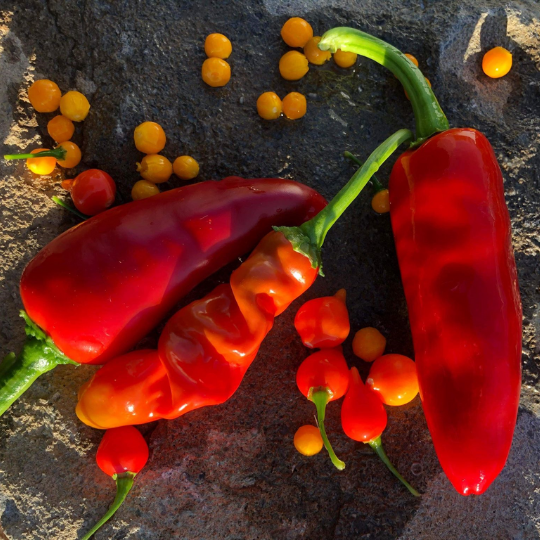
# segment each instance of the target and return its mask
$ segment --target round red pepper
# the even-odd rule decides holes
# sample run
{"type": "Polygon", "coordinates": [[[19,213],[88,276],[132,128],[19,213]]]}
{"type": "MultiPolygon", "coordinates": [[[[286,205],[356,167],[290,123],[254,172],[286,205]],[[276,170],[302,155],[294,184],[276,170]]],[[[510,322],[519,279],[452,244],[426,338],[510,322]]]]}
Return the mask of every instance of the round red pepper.
{"type": "Polygon", "coordinates": [[[79,174],[75,179],[71,187],[71,195],[74,205],[79,211],[88,216],[93,216],[107,209],[113,204],[116,193],[116,184],[110,175],[105,172],[98,169],[89,169],[79,174]]]}

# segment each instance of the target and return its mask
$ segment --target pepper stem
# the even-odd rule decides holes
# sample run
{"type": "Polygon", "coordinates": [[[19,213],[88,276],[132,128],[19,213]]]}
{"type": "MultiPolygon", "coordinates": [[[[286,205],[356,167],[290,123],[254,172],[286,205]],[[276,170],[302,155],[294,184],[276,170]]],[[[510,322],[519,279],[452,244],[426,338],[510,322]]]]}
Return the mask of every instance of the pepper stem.
{"type": "Polygon", "coordinates": [[[65,159],[66,153],[67,153],[66,149],[61,146],[59,146],[52,150],[46,150],[31,154],[33,153],[16,154],[4,155],[4,160],[29,159],[45,157],[53,157],[60,161],[65,159]]]}
{"type": "Polygon", "coordinates": [[[393,465],[390,461],[386,454],[382,444],[381,436],[368,443],[386,465],[389,470],[393,473],[395,477],[399,479],[402,483],[409,491],[413,495],[418,497],[421,496],[419,492],[414,489],[401,475],[393,465]]]}
{"type": "MultiPolygon", "coordinates": [[[[375,194],[386,189],[377,178],[374,174],[371,179],[371,182],[373,186],[373,190],[374,194],[375,194]]],[[[351,153],[346,150],[343,155],[346,158],[352,161],[361,167],[364,163],[351,153]]]]}
{"type": "Polygon", "coordinates": [[[321,251],[327,232],[348,207],[355,199],[379,168],[402,143],[411,140],[412,134],[410,130],[402,129],[392,135],[376,148],[362,166],[324,209],[319,212],[316,216],[299,227],[274,227],[275,230],[283,233],[291,243],[294,250],[303,254],[310,259],[313,268],[318,268],[320,274],[324,275],[322,271],[321,251]]]}
{"type": "Polygon", "coordinates": [[[67,204],[58,197],[53,195],[52,199],[56,204],[69,211],[84,220],[86,220],[90,217],[80,212],[75,208],[67,204]]]}
{"type": "Polygon", "coordinates": [[[318,425],[323,441],[324,445],[327,450],[332,462],[337,469],[342,470],[345,468],[345,463],[337,457],[327,437],[324,425],[326,405],[330,401],[331,395],[327,387],[320,387],[318,388],[310,388],[309,393],[309,399],[316,405],[318,425]]]}
{"type": "Polygon", "coordinates": [[[337,27],[326,32],[322,37],[318,45],[321,50],[329,50],[334,53],[338,49],[355,53],[371,59],[387,68],[399,79],[411,101],[416,123],[416,139],[412,146],[420,144],[425,140],[436,133],[446,131],[450,126],[434,94],[421,71],[400,51],[391,45],[375,37],[356,29],[345,27],[337,27]]]}
{"type": "Polygon", "coordinates": [[[0,416],[29,388],[38,377],[61,364],[78,364],[61,353],[50,338],[27,316],[25,312],[21,310],[21,315],[26,321],[26,329],[27,338],[21,353],[18,357],[13,353],[8,354],[0,365],[0,416]]]}
{"type": "Polygon", "coordinates": [[[90,531],[83,536],[81,540],[88,540],[114,515],[125,499],[132,487],[136,473],[128,472],[116,476],[116,478],[113,477],[116,481],[117,490],[115,498],[105,515],[98,521],[90,531]]]}

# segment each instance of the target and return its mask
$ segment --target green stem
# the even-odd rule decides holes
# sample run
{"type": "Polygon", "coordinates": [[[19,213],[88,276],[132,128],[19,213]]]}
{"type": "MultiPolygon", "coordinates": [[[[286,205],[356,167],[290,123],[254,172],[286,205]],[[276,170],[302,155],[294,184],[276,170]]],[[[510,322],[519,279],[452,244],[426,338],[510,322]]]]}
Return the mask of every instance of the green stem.
{"type": "MultiPolygon", "coordinates": [[[[374,174],[371,179],[371,182],[373,186],[373,190],[374,194],[375,194],[385,189],[381,183],[374,174]]],[[[364,163],[351,153],[347,151],[344,152],[344,157],[352,161],[361,167],[364,163]]]]}
{"type": "Polygon", "coordinates": [[[61,364],[77,364],[62,354],[47,335],[29,319],[25,312],[21,312],[27,323],[26,329],[27,339],[19,356],[18,357],[11,353],[6,356],[0,365],[0,416],[29,388],[38,377],[61,364]]]}
{"type": "Polygon", "coordinates": [[[329,390],[325,386],[320,388],[310,388],[309,393],[309,399],[315,404],[317,411],[317,417],[319,429],[323,440],[324,445],[327,450],[331,460],[337,469],[342,470],[345,468],[345,463],[337,457],[327,437],[324,425],[326,405],[330,400],[331,396],[329,390]]]}
{"type": "Polygon", "coordinates": [[[402,483],[409,491],[411,494],[418,497],[421,496],[419,492],[414,489],[401,475],[393,465],[387,456],[383,447],[381,438],[380,436],[368,443],[386,465],[388,468],[402,483]]]}
{"type": "Polygon", "coordinates": [[[291,243],[294,250],[303,254],[310,259],[313,268],[318,268],[320,274],[324,275],[322,271],[321,248],[327,233],[332,226],[354,200],[388,157],[403,143],[411,140],[412,134],[408,129],[401,129],[392,135],[376,148],[362,166],[324,209],[319,212],[316,216],[299,227],[273,227],[277,231],[283,233],[291,243]]]}
{"type": "Polygon", "coordinates": [[[84,220],[86,220],[91,216],[88,216],[82,213],[75,208],[67,204],[58,197],[53,195],[52,199],[55,203],[67,210],[71,212],[79,217],[84,220]]]}
{"type": "Polygon", "coordinates": [[[116,477],[116,482],[117,490],[115,498],[105,515],[98,521],[90,531],[83,536],[81,540],[88,540],[114,515],[125,499],[132,487],[136,473],[126,472],[116,477]]]}
{"type": "Polygon", "coordinates": [[[353,52],[371,59],[388,68],[401,82],[411,101],[416,122],[416,139],[412,145],[416,146],[434,134],[449,129],[449,124],[434,94],[421,71],[398,49],[380,39],[358,30],[346,27],[337,27],[326,32],[322,37],[318,45],[321,50],[329,50],[334,53],[337,49],[353,52]]]}
{"type": "Polygon", "coordinates": [[[8,155],[4,155],[4,159],[8,160],[25,159],[29,159],[41,157],[53,157],[60,161],[65,159],[66,153],[66,149],[61,146],[59,146],[52,150],[46,150],[35,153],[13,154],[8,155]]]}

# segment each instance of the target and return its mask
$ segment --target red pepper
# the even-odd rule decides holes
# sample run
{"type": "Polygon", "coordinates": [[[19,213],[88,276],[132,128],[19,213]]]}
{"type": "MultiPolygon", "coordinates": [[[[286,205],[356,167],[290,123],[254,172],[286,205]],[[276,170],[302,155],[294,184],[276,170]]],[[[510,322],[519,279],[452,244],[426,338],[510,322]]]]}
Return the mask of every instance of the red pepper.
{"type": "Polygon", "coordinates": [[[492,148],[486,138],[473,128],[448,129],[448,123],[423,75],[401,52],[381,40],[350,28],[337,28],[326,33],[319,42],[323,48],[338,49],[358,53],[382,63],[398,77],[410,97],[417,124],[417,141],[396,162],[390,180],[390,212],[402,278],[408,305],[421,395],[427,421],[441,465],[457,491],[465,495],[483,493],[503,468],[509,452],[517,416],[521,379],[522,316],[515,263],[511,243],[510,221],[504,198],[502,175],[492,148]]]}
{"type": "Polygon", "coordinates": [[[81,540],[88,540],[111,518],[122,504],[133,485],[135,477],[145,465],[149,456],[149,452],[147,444],[139,431],[131,425],[107,430],[98,448],[96,459],[99,468],[106,474],[110,476],[115,480],[117,487],[116,497],[106,513],[101,519],[81,540]]]}
{"type": "Polygon", "coordinates": [[[289,180],[273,179],[249,180],[231,177],[219,182],[205,182],[169,191],[154,197],[120,206],[98,215],[64,233],[40,251],[25,269],[20,283],[21,296],[28,315],[28,339],[18,360],[12,357],[0,367],[0,414],[31,385],[37,377],[61,363],[83,363],[100,364],[128,350],[154,327],[177,302],[197,284],[221,267],[248,251],[274,225],[300,224],[314,215],[325,205],[323,198],[312,189],[289,180]]]}
{"type": "Polygon", "coordinates": [[[327,231],[355,198],[384,160],[403,142],[410,139],[409,130],[401,130],[384,142],[326,208],[314,218],[299,227],[281,227],[264,237],[252,254],[231,276],[230,284],[220,285],[203,299],[193,302],[174,315],[164,328],[159,342],[158,353],[145,351],[117,358],[106,365],[81,389],[76,413],[82,421],[93,427],[105,428],[166,418],[174,418],[200,407],[224,402],[235,392],[276,317],[311,286],[321,266],[320,251],[327,231]]]}

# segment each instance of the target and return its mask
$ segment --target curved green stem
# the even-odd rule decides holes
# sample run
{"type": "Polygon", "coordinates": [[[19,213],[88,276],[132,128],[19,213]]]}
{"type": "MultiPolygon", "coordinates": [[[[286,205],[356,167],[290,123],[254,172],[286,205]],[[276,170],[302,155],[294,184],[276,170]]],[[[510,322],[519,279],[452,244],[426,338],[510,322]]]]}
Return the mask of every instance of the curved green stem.
{"type": "Polygon", "coordinates": [[[117,490],[115,498],[105,515],[98,521],[90,531],[83,536],[81,540],[89,540],[97,531],[100,528],[114,515],[125,499],[132,487],[136,473],[128,472],[118,476],[114,479],[116,480],[117,490]]]}
{"type": "Polygon", "coordinates": [[[67,204],[58,197],[53,195],[52,199],[55,203],[67,210],[71,212],[79,217],[84,220],[86,220],[91,216],[88,216],[82,213],[75,208],[67,204]]]}
{"type": "Polygon", "coordinates": [[[321,248],[327,233],[332,226],[354,200],[388,157],[403,143],[411,140],[412,134],[408,129],[401,129],[392,135],[376,148],[362,166],[324,209],[319,212],[316,216],[299,227],[273,227],[277,231],[282,232],[292,244],[294,250],[303,254],[310,259],[313,268],[318,268],[320,274],[324,275],[322,271],[321,248]]]}
{"type": "Polygon", "coordinates": [[[329,391],[325,386],[320,388],[310,388],[309,393],[309,399],[316,405],[318,425],[323,441],[324,445],[327,450],[332,462],[337,469],[342,470],[345,468],[345,463],[337,457],[327,437],[324,425],[326,404],[330,401],[331,396],[329,391]]]}
{"type": "MultiPolygon", "coordinates": [[[[373,186],[373,190],[374,194],[386,189],[377,178],[374,174],[371,179],[371,182],[373,186]]],[[[350,152],[346,151],[344,153],[344,157],[352,161],[360,167],[365,164],[350,152]]]]}
{"type": "Polygon", "coordinates": [[[388,68],[401,82],[411,101],[416,122],[416,139],[412,145],[418,145],[434,134],[449,129],[449,124],[434,94],[421,71],[400,51],[391,45],[375,37],[356,29],[345,27],[337,27],[326,32],[322,37],[318,45],[321,50],[329,50],[334,52],[338,49],[352,52],[371,59],[388,68]]]}
{"type": "Polygon", "coordinates": [[[33,153],[16,154],[4,155],[4,159],[8,160],[25,159],[29,159],[41,157],[53,157],[60,161],[65,159],[66,153],[66,149],[61,146],[59,146],[52,150],[46,150],[31,154],[33,153]]]}
{"type": "Polygon", "coordinates": [[[421,496],[419,492],[412,487],[401,475],[393,465],[387,456],[383,447],[381,438],[380,436],[368,443],[386,465],[387,467],[402,483],[409,491],[413,495],[418,497],[421,496]]]}
{"type": "Polygon", "coordinates": [[[0,416],[29,388],[38,377],[61,364],[78,364],[62,354],[54,344],[51,338],[46,335],[39,327],[32,322],[25,312],[21,312],[21,316],[26,319],[26,329],[27,339],[19,356],[11,353],[6,356],[0,365],[0,416]]]}

